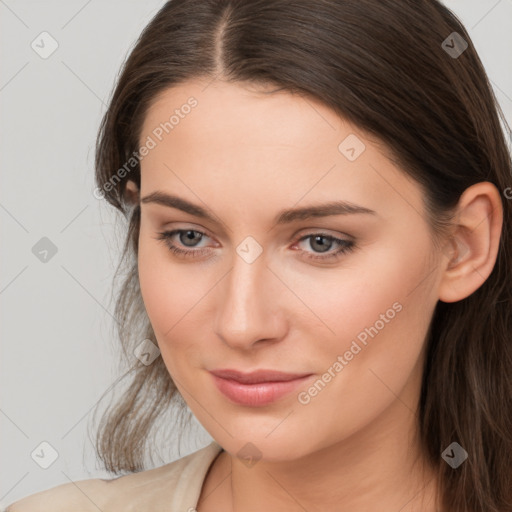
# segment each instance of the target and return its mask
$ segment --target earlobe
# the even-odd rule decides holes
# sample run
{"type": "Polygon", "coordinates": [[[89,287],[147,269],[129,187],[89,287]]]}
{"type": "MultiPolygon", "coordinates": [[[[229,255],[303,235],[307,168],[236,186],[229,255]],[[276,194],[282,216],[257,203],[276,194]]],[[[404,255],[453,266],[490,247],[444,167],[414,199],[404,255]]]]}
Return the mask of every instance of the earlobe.
{"type": "Polygon", "coordinates": [[[491,273],[496,262],[503,220],[503,207],[500,194],[495,185],[489,182],[480,182],[466,189],[459,199],[457,218],[457,222],[447,247],[451,247],[449,251],[444,251],[448,257],[439,287],[439,300],[446,302],[456,302],[462,300],[470,295],[484,283],[491,273]]]}

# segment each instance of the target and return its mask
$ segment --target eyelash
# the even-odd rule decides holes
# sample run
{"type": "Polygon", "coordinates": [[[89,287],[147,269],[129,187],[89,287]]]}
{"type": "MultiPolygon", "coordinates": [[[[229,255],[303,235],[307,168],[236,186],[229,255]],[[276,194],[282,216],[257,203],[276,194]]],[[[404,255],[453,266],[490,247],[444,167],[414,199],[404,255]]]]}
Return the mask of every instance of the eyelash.
{"type": "MultiPolygon", "coordinates": [[[[354,241],[340,239],[320,232],[306,235],[298,239],[295,243],[298,243],[309,238],[313,238],[319,236],[331,241],[335,242],[341,245],[341,247],[335,251],[330,253],[326,256],[315,256],[308,252],[303,250],[300,251],[307,254],[306,258],[311,260],[322,261],[338,259],[343,255],[352,251],[357,247],[354,241]]],[[[192,250],[183,249],[170,242],[171,238],[176,234],[190,231],[208,236],[205,233],[197,230],[185,229],[178,229],[176,230],[160,232],[156,238],[158,240],[165,242],[166,246],[175,254],[181,257],[192,258],[197,258],[206,253],[209,249],[205,248],[192,250]]]]}

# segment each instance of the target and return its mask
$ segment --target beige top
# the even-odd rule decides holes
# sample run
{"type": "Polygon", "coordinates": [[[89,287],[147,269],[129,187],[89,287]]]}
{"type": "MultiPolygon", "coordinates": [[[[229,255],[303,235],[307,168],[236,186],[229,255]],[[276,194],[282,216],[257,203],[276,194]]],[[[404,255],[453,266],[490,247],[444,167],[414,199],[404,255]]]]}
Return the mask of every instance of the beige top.
{"type": "Polygon", "coordinates": [[[182,458],[157,468],[130,474],[109,480],[91,479],[62,484],[44,491],[30,495],[10,505],[4,512],[96,512],[100,510],[106,512],[194,512],[198,501],[207,472],[215,459],[222,452],[222,447],[214,441],[207,446],[182,458]]]}

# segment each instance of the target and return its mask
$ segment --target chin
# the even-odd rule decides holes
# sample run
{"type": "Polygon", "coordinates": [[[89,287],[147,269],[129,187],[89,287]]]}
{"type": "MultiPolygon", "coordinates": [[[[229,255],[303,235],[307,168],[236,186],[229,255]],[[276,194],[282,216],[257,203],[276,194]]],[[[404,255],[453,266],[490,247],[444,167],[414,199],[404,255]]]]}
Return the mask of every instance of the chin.
{"type": "Polygon", "coordinates": [[[249,467],[259,461],[276,462],[281,462],[292,461],[305,456],[318,449],[309,439],[307,445],[303,441],[305,436],[299,432],[296,436],[291,436],[284,430],[279,435],[276,431],[268,436],[266,430],[255,433],[249,433],[245,436],[240,429],[235,437],[231,437],[224,432],[223,436],[218,436],[214,438],[231,456],[236,457],[245,462],[249,467]]]}

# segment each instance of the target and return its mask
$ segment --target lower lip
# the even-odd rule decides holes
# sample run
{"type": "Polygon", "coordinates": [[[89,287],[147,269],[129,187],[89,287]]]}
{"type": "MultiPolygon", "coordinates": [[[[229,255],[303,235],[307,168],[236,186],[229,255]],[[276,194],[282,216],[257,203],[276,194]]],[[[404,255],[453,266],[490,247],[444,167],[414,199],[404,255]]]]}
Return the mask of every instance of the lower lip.
{"type": "Polygon", "coordinates": [[[310,375],[288,381],[278,382],[266,382],[251,384],[243,384],[236,381],[218,377],[212,374],[212,376],[218,389],[229,399],[236,404],[255,407],[269,404],[290,393],[312,376],[310,375]]]}

